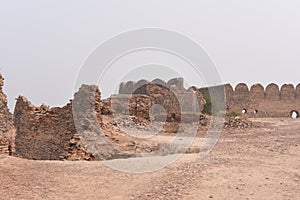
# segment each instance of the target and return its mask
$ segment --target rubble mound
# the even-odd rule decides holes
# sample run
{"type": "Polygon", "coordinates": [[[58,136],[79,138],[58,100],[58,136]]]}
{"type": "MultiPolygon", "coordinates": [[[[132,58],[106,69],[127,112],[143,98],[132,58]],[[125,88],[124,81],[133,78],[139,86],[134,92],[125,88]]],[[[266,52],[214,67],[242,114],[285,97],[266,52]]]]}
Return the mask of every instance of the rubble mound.
{"type": "Polygon", "coordinates": [[[237,117],[227,117],[225,121],[224,128],[227,129],[233,128],[238,129],[242,129],[251,128],[253,127],[253,123],[247,119],[246,118],[235,116],[237,117]]]}

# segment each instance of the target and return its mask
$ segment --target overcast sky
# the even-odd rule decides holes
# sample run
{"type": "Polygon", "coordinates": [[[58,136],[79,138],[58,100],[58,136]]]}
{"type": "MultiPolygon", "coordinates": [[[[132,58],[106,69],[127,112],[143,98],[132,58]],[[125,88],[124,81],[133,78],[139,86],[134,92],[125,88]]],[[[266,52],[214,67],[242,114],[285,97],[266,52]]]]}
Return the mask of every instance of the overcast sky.
{"type": "MultiPolygon", "coordinates": [[[[10,109],[13,109],[15,102],[14,98],[21,94],[25,96],[37,105],[44,103],[53,106],[60,106],[66,104],[72,97],[76,78],[82,64],[92,50],[109,38],[122,32],[145,27],[155,27],[177,31],[189,37],[201,45],[208,53],[219,71],[224,83],[228,82],[234,85],[239,82],[245,82],[251,84],[259,82],[265,85],[271,82],[280,84],[300,82],[299,74],[300,70],[300,1],[296,0],[254,0],[250,1],[234,0],[181,1],[169,0],[104,1],[72,0],[66,1],[60,0],[26,1],[0,0],[0,69],[5,78],[5,91],[8,96],[10,109]]],[[[105,89],[117,84],[108,81],[100,85],[105,97],[111,92],[105,89]]],[[[152,78],[145,73],[143,78],[152,78]]],[[[173,75],[180,74],[175,70],[173,75]]],[[[126,80],[126,74],[121,78],[126,80]]],[[[198,87],[203,83],[200,80],[198,87]]],[[[116,65],[114,70],[119,70],[116,65]]],[[[140,58],[141,54],[135,56],[140,58]]]]}

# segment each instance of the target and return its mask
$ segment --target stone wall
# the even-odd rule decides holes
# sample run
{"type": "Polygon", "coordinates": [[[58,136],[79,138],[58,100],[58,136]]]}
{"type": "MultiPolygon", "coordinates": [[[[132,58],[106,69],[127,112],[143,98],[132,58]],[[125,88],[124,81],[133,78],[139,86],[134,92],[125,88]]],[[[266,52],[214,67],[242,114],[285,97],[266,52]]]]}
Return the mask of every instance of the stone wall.
{"type": "Polygon", "coordinates": [[[292,112],[293,111],[300,112],[300,83],[295,87],[291,84],[285,84],[280,87],[273,83],[270,84],[265,88],[260,84],[251,85],[250,90],[247,85],[243,83],[239,83],[234,89],[234,91],[230,85],[226,85],[226,98],[227,108],[229,112],[233,111],[238,112],[242,112],[243,109],[247,112],[246,115],[250,117],[290,117],[292,112]]]}
{"type": "MultiPolygon", "coordinates": [[[[136,82],[132,81],[122,82],[119,87],[119,94],[133,94],[131,93],[142,94],[136,90],[140,90],[142,86],[147,84],[150,83],[149,81],[143,79],[136,82]]],[[[154,79],[151,83],[153,83],[161,86],[164,87],[172,89],[185,90],[184,87],[184,79],[182,78],[175,78],[171,79],[167,82],[163,81],[165,80],[158,79],[154,79]]]]}
{"type": "Polygon", "coordinates": [[[114,104],[114,111],[119,113],[128,112],[123,114],[128,114],[136,116],[138,118],[150,119],[150,109],[155,105],[159,105],[162,107],[153,107],[153,118],[158,121],[165,120],[168,122],[178,122],[182,121],[187,122],[194,122],[198,120],[200,115],[205,103],[201,93],[196,87],[192,87],[187,90],[183,87],[183,78],[176,78],[168,81],[167,83],[160,79],[156,79],[150,82],[145,80],[141,80],[136,83],[131,81],[125,83],[121,83],[120,88],[120,94],[112,96],[110,99],[114,104]]]}
{"type": "Polygon", "coordinates": [[[93,139],[95,135],[100,134],[99,129],[102,123],[100,93],[99,88],[96,86],[83,85],[78,92],[74,95],[74,99],[64,107],[58,107],[50,108],[44,105],[37,107],[33,105],[25,97],[19,96],[15,107],[14,116],[14,122],[16,129],[16,155],[23,158],[41,160],[58,160],[62,159],[73,160],[91,160],[98,159],[100,160],[112,158],[116,152],[115,149],[111,149],[109,145],[104,145],[101,147],[103,151],[94,151],[88,148],[89,142],[85,138],[93,139]],[[85,133],[87,137],[83,137],[85,133]]]}
{"type": "MultiPolygon", "coordinates": [[[[244,83],[240,83],[234,88],[229,84],[198,89],[202,93],[211,93],[212,99],[216,112],[224,110],[224,104],[228,112],[233,112],[242,113],[243,110],[248,117],[290,117],[293,110],[300,114],[300,83],[296,87],[291,84],[285,84],[280,87],[274,83],[268,84],[265,89],[261,84],[256,84],[249,87],[244,83]]],[[[129,93],[146,95],[152,98],[152,105],[157,103],[161,105],[166,109],[168,113],[179,113],[180,107],[176,101],[180,101],[183,109],[187,109],[190,105],[193,105],[193,101],[190,101],[189,92],[192,87],[188,90],[184,89],[183,84],[183,78],[177,78],[168,81],[167,84],[165,81],[158,79],[151,81],[142,80],[137,82],[129,81],[120,85],[120,94],[124,91],[129,93]],[[168,95],[167,91],[172,91],[172,93],[176,94],[176,98],[168,95]],[[164,102],[160,101],[165,98],[164,102]],[[130,87],[126,87],[126,85],[130,85],[130,87]]],[[[201,112],[205,103],[202,101],[203,97],[199,97],[200,108],[201,112]]],[[[184,110],[181,114],[185,112],[184,110]]]]}
{"type": "Polygon", "coordinates": [[[15,132],[13,124],[12,114],[9,111],[7,104],[7,98],[3,91],[4,81],[4,79],[0,73],[0,154],[9,154],[9,155],[13,154],[14,148],[14,136],[15,132]]]}

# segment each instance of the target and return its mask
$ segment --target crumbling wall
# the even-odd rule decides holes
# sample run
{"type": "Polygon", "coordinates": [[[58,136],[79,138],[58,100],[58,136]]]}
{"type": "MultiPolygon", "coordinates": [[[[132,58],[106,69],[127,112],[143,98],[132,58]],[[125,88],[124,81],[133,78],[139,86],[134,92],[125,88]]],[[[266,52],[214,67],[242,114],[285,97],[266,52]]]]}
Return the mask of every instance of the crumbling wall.
{"type": "Polygon", "coordinates": [[[73,119],[72,110],[72,104],[70,103],[61,108],[57,107],[51,108],[43,105],[39,107],[35,107],[25,97],[19,96],[17,100],[14,115],[14,121],[16,129],[16,156],[17,156],[29,159],[40,160],[57,160],[61,159],[76,160],[83,160],[81,159],[89,160],[94,158],[85,150],[83,145],[80,141],[80,136],[77,134],[73,119]]]}
{"type": "Polygon", "coordinates": [[[12,155],[14,152],[14,138],[15,132],[13,124],[12,114],[9,111],[7,104],[7,98],[3,91],[4,82],[4,78],[0,73],[0,154],[7,154],[12,155]]]}
{"type": "Polygon", "coordinates": [[[183,87],[183,78],[176,78],[168,81],[168,83],[160,79],[156,79],[150,82],[145,80],[141,80],[134,84],[134,82],[130,81],[129,82],[120,84],[120,94],[113,95],[109,98],[101,101],[103,106],[101,110],[103,115],[109,115],[113,114],[118,118],[116,115],[127,115],[127,117],[131,116],[130,119],[139,124],[147,124],[152,120],[156,122],[164,122],[164,131],[174,133],[178,131],[179,125],[182,122],[187,123],[198,122],[202,116],[202,111],[206,102],[198,88],[194,87],[190,87],[188,90],[183,87]],[[130,95],[128,91],[132,88],[132,84],[134,88],[130,95]],[[130,85],[130,87],[126,87],[126,85],[130,85]]]}
{"type": "MultiPolygon", "coordinates": [[[[137,82],[132,81],[122,82],[119,87],[119,94],[130,94],[134,93],[138,94],[142,94],[142,92],[136,90],[140,90],[144,87],[141,87],[150,83],[150,82],[146,80],[142,79],[137,82]]],[[[171,89],[181,90],[185,90],[184,87],[184,79],[182,78],[172,78],[174,79],[170,79],[167,83],[164,81],[160,79],[155,79],[151,81],[151,83],[153,83],[157,85],[171,89]]]]}
{"type": "MultiPolygon", "coordinates": [[[[183,79],[181,78],[170,79],[167,84],[162,80],[156,79],[151,82],[145,80],[141,80],[134,84],[134,90],[131,96],[126,96],[125,94],[113,95],[110,99],[110,101],[114,102],[114,111],[120,113],[133,115],[139,118],[143,119],[150,120],[149,111],[153,105],[161,105],[164,109],[154,110],[153,116],[154,120],[165,120],[168,122],[180,122],[181,120],[185,122],[193,122],[198,120],[201,112],[203,109],[205,102],[201,93],[196,87],[192,87],[187,90],[183,88],[183,79]]],[[[127,91],[132,87],[125,89],[121,87],[134,83],[130,80],[129,82],[120,84],[120,90],[127,91]]],[[[112,113],[107,111],[106,111],[106,113],[112,113]]],[[[106,101],[105,104],[109,104],[106,101]]]]}
{"type": "Polygon", "coordinates": [[[23,158],[41,160],[57,160],[61,159],[74,160],[80,160],[107,159],[111,158],[115,152],[109,151],[112,150],[104,147],[103,154],[96,156],[86,148],[86,144],[81,134],[83,130],[87,134],[90,132],[96,133],[102,123],[101,110],[101,105],[100,100],[101,96],[98,86],[93,86],[83,85],[80,89],[74,96],[75,99],[62,108],[58,107],[50,108],[44,105],[37,107],[33,105],[25,97],[19,96],[16,103],[14,114],[14,122],[16,129],[16,155],[23,158]]]}

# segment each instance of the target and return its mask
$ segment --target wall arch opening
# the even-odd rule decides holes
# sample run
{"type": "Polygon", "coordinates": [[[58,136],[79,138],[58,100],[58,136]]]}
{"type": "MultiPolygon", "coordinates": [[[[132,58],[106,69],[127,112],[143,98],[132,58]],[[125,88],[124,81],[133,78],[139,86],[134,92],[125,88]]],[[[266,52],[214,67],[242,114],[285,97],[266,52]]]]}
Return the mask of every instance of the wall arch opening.
{"type": "Polygon", "coordinates": [[[295,110],[292,110],[290,113],[290,117],[294,119],[299,118],[299,112],[295,110]]]}

